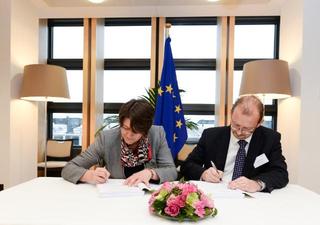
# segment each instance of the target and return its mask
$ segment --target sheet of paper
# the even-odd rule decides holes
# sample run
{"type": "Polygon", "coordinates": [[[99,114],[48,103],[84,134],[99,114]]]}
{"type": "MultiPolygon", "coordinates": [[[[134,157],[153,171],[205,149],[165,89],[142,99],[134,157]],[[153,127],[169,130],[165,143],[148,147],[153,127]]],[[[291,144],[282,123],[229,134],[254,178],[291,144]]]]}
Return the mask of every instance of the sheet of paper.
{"type": "Polygon", "coordinates": [[[245,195],[242,191],[238,190],[232,190],[228,188],[226,183],[212,183],[201,181],[191,181],[191,182],[196,184],[200,190],[201,190],[205,193],[212,196],[214,198],[243,198],[246,196],[245,195]]]}
{"type": "Polygon", "coordinates": [[[148,186],[143,183],[139,183],[138,186],[138,188],[146,192],[151,192],[155,191],[159,189],[161,185],[157,184],[149,184],[149,186],[148,186]]]}
{"type": "Polygon", "coordinates": [[[97,189],[100,197],[120,197],[137,196],[141,196],[145,194],[145,191],[138,187],[130,187],[126,185],[123,184],[124,180],[120,179],[109,179],[106,183],[102,184],[97,184],[97,189]]]}

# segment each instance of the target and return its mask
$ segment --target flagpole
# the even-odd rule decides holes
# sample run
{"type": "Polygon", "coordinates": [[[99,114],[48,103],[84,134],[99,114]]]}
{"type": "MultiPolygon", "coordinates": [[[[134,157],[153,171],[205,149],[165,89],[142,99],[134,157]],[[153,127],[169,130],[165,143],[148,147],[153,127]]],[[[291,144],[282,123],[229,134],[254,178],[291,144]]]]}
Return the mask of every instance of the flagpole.
{"type": "Polygon", "coordinates": [[[165,28],[166,28],[165,31],[165,36],[166,38],[170,37],[169,30],[170,32],[171,24],[170,23],[166,23],[165,28]]]}

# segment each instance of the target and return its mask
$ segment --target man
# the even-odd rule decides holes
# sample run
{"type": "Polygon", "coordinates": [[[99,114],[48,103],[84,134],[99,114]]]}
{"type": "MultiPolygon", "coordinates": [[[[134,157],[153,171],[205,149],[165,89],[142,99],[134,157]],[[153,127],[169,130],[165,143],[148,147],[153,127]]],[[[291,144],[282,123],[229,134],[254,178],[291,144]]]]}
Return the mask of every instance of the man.
{"type": "Polygon", "coordinates": [[[204,130],[199,142],[193,151],[188,157],[181,169],[182,174],[186,179],[199,180],[216,183],[221,181],[228,182],[228,187],[232,189],[238,189],[248,192],[254,192],[261,191],[270,192],[275,189],[284,187],[288,182],[288,177],[287,166],[282,152],[279,133],[268,128],[261,126],[263,120],[264,108],[260,100],[254,96],[246,96],[238,99],[233,106],[231,113],[231,125],[223,127],[211,128],[204,130]]]}

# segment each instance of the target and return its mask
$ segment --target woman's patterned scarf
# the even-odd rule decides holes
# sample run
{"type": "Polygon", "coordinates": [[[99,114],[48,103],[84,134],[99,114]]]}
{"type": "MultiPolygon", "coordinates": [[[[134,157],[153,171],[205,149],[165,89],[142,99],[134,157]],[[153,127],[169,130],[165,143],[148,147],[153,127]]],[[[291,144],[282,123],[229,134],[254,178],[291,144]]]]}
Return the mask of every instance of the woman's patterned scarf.
{"type": "Polygon", "coordinates": [[[134,150],[129,149],[128,145],[125,143],[123,139],[121,139],[121,155],[120,153],[122,166],[127,167],[133,167],[141,165],[150,160],[152,156],[152,153],[151,146],[147,138],[142,137],[139,141],[138,145],[136,150],[132,151],[134,150]]]}

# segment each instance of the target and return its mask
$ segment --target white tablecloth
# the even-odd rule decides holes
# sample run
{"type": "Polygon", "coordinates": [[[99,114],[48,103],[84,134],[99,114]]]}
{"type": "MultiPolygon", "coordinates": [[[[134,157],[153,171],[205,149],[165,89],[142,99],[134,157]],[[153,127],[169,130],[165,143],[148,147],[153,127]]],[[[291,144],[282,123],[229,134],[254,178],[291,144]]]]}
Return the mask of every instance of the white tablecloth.
{"type": "MultiPolygon", "coordinates": [[[[149,214],[148,209],[148,203],[149,195],[133,197],[105,198],[100,198],[95,185],[85,184],[81,184],[75,185],[60,178],[37,178],[35,179],[0,192],[0,224],[46,225],[89,224],[87,225],[116,224],[126,224],[131,225],[140,224],[179,224],[178,222],[166,220],[149,214]]],[[[250,225],[320,225],[320,196],[317,194],[297,185],[288,185],[286,188],[273,191],[272,194],[260,195],[255,198],[219,198],[215,199],[215,204],[218,209],[218,214],[216,217],[203,220],[198,222],[198,224],[222,225],[237,225],[241,224],[250,225]]]]}

